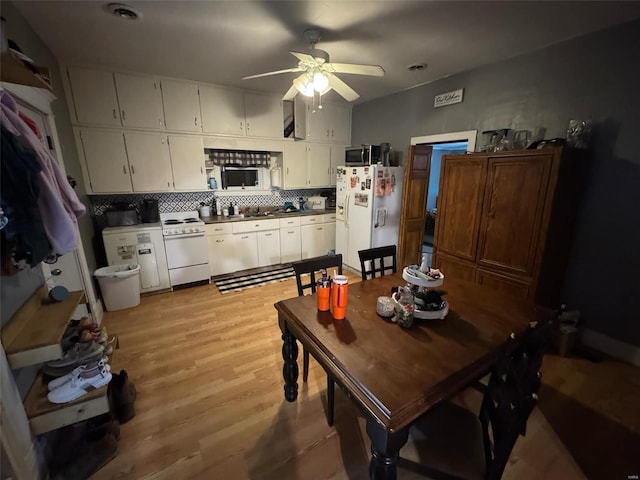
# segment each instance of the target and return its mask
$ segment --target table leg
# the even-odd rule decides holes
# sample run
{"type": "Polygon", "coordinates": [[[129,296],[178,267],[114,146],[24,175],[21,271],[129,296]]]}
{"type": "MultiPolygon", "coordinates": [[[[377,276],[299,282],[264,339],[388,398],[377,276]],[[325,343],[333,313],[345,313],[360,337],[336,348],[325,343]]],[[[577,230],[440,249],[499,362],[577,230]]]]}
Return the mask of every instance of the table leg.
{"type": "Polygon", "coordinates": [[[390,432],[381,427],[372,417],[367,417],[367,422],[366,429],[371,441],[371,451],[372,455],[369,466],[369,474],[371,480],[396,480],[397,476],[397,470],[396,466],[400,449],[408,441],[408,427],[396,432],[390,432]]]}
{"type": "Polygon", "coordinates": [[[283,341],[282,354],[284,360],[283,373],[285,384],[284,388],[286,401],[292,402],[296,400],[298,392],[298,386],[297,382],[298,374],[298,367],[297,363],[298,349],[297,343],[295,337],[287,330],[286,325],[281,324],[283,341]]]}

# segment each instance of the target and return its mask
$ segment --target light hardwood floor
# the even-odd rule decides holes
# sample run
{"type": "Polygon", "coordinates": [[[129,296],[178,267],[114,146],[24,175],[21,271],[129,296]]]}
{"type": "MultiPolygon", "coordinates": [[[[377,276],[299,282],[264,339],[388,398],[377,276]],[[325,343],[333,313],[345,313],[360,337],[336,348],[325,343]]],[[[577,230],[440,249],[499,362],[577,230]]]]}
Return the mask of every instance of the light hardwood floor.
{"type": "MultiPolygon", "coordinates": [[[[312,358],[308,384],[300,383],[299,398],[293,403],[285,402],[283,392],[281,342],[274,302],[297,295],[294,279],[240,292],[221,295],[213,285],[196,287],[143,298],[140,306],[134,309],[105,314],[104,325],[121,340],[113,371],[125,368],[137,388],[136,417],[121,427],[120,450],[118,456],[94,475],[94,479],[311,479],[368,479],[369,444],[363,428],[363,418],[341,391],[336,389],[335,427],[328,427],[325,418],[326,394],[326,374],[312,358]]],[[[609,360],[596,364],[597,373],[593,376],[593,363],[582,360],[546,356],[544,366],[545,390],[554,401],[546,406],[545,392],[541,393],[540,408],[535,410],[528,424],[527,436],[518,440],[504,476],[508,479],[582,479],[585,466],[573,460],[598,457],[598,443],[583,442],[579,447],[588,451],[570,452],[550,422],[550,418],[563,425],[563,404],[558,395],[591,410],[613,424],[627,425],[633,439],[637,439],[640,425],[637,407],[640,390],[640,376],[636,368],[609,360]],[[594,382],[604,382],[601,390],[594,382]]],[[[571,418],[575,431],[589,433],[588,426],[579,424],[580,418],[571,418]]],[[[399,479],[417,479],[411,472],[399,471],[399,479]]],[[[460,398],[463,403],[476,404],[478,399],[466,395],[460,398]]],[[[616,462],[616,458],[599,458],[599,463],[616,462]]],[[[360,281],[356,275],[350,275],[352,281],[360,281]]],[[[301,348],[298,358],[301,371],[301,348]]]]}

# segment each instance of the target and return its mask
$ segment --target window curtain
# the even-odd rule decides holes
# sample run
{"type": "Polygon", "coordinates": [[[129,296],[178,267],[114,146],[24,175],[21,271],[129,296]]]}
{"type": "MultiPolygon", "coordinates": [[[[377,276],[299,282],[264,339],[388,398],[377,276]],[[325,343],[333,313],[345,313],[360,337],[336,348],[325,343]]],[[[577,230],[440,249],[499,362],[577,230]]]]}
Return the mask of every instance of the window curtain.
{"type": "Polygon", "coordinates": [[[252,151],[236,151],[228,150],[204,149],[208,157],[207,166],[211,166],[215,165],[222,166],[257,167],[269,167],[270,159],[270,152],[252,151]]]}

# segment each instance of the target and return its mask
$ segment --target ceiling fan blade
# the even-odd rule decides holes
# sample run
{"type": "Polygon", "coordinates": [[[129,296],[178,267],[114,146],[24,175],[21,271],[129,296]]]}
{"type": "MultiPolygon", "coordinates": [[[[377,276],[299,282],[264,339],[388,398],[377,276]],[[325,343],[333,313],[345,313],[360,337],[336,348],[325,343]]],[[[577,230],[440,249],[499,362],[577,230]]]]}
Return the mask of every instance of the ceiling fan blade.
{"type": "Polygon", "coordinates": [[[285,73],[296,72],[304,71],[304,69],[297,67],[293,68],[287,69],[282,70],[269,72],[255,75],[248,76],[241,78],[244,80],[258,78],[273,75],[285,73]]]}
{"type": "Polygon", "coordinates": [[[290,88],[285,94],[282,99],[283,100],[292,100],[298,93],[298,91],[294,83],[290,88]]]}
{"type": "Polygon", "coordinates": [[[307,62],[315,63],[316,62],[315,58],[311,55],[305,53],[290,51],[289,53],[291,54],[300,60],[300,61],[307,62]]]}
{"type": "Polygon", "coordinates": [[[348,64],[344,63],[331,63],[327,65],[327,67],[331,66],[335,72],[340,73],[355,74],[359,75],[376,76],[380,77],[385,75],[385,71],[381,66],[375,65],[348,64]]]}
{"type": "Polygon", "coordinates": [[[326,72],[327,76],[329,80],[329,87],[333,88],[336,92],[348,101],[354,101],[358,99],[359,95],[350,87],[344,82],[336,76],[331,73],[326,72]]]}

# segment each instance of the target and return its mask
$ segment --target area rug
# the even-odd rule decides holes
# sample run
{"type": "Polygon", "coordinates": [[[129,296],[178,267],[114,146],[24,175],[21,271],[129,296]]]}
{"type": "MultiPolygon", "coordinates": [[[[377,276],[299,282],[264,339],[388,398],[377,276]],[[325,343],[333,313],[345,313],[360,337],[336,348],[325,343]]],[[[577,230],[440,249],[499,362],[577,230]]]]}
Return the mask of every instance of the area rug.
{"type": "Polygon", "coordinates": [[[218,280],[214,279],[215,285],[222,294],[243,290],[267,284],[286,280],[295,276],[295,273],[292,267],[287,266],[280,268],[258,273],[237,275],[232,277],[227,276],[218,280]]]}

